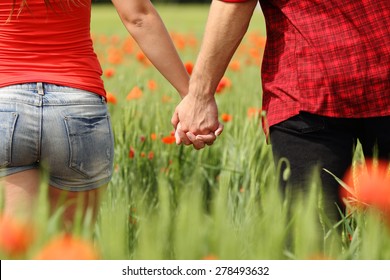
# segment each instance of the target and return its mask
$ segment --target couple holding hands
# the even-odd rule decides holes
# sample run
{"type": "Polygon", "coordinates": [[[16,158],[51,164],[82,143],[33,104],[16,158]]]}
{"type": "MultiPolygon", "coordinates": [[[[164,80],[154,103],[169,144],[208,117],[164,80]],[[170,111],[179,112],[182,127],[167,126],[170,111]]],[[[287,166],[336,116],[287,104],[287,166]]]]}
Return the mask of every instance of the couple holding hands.
{"type": "MultiPolygon", "coordinates": [[[[123,24],[151,62],[179,93],[182,98],[170,120],[175,129],[176,143],[201,149],[214,143],[224,129],[218,118],[218,111],[214,93],[247,29],[259,1],[266,22],[267,41],[262,64],[263,109],[266,113],[267,121],[264,129],[272,146],[275,160],[286,157],[290,163],[291,177],[284,184],[299,188],[305,185],[315,167],[325,168],[341,179],[351,163],[357,143],[361,144],[366,157],[376,156],[388,161],[390,157],[390,53],[388,49],[390,35],[389,18],[390,4],[388,0],[367,1],[279,0],[212,0],[201,47],[191,77],[187,73],[162,20],[150,0],[112,0],[123,24]]],[[[79,197],[84,201],[84,207],[97,209],[101,192],[111,180],[114,154],[113,135],[106,103],[101,67],[94,52],[90,34],[91,0],[4,0],[0,6],[0,183],[4,198],[3,214],[29,217],[37,200],[40,185],[39,168],[43,161],[50,169],[48,197],[53,210],[79,197]]],[[[332,205],[340,203],[338,196],[338,183],[327,172],[320,172],[326,200],[332,205]]],[[[65,213],[65,219],[72,220],[75,208],[70,205],[65,213]]]]}

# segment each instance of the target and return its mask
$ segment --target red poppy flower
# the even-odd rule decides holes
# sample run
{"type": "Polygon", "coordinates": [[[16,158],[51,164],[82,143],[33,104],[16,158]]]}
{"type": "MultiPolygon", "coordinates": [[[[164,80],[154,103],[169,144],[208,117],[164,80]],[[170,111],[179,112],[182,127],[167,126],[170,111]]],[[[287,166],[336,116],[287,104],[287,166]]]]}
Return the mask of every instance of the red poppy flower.
{"type": "Polygon", "coordinates": [[[136,55],[137,60],[141,63],[146,66],[150,65],[151,63],[144,53],[141,51],[139,51],[136,55]]]}
{"type": "Polygon", "coordinates": [[[266,41],[266,37],[263,36],[259,34],[253,33],[251,33],[249,38],[252,43],[256,48],[263,49],[265,48],[266,41]]]}
{"type": "Polygon", "coordinates": [[[216,93],[219,94],[226,88],[229,88],[231,86],[231,82],[229,78],[225,77],[223,77],[219,83],[216,90],[216,93]]]}
{"type": "Polygon", "coordinates": [[[191,75],[193,70],[194,65],[193,64],[192,62],[186,62],[185,65],[186,70],[189,75],[191,75]]]}
{"type": "Polygon", "coordinates": [[[116,104],[117,104],[117,100],[116,96],[112,93],[111,92],[107,92],[106,95],[106,99],[107,103],[116,104]]]}
{"type": "Polygon", "coordinates": [[[7,256],[15,257],[22,254],[26,252],[29,247],[32,244],[34,237],[33,231],[30,224],[25,223],[7,216],[1,215],[0,218],[0,251],[4,252],[7,256]]]}
{"type": "Polygon", "coordinates": [[[222,121],[225,122],[230,122],[232,119],[233,118],[232,115],[226,113],[222,113],[221,116],[222,121]]]}
{"type": "Polygon", "coordinates": [[[115,48],[110,48],[108,51],[108,61],[112,64],[118,64],[122,63],[123,59],[123,55],[121,51],[115,48]]]}
{"type": "Polygon", "coordinates": [[[36,255],[34,259],[39,260],[98,260],[99,256],[96,250],[91,242],[74,236],[68,235],[62,235],[57,237],[52,240],[36,255]]]}
{"type": "Polygon", "coordinates": [[[240,65],[240,61],[236,60],[233,60],[229,65],[229,69],[233,70],[234,71],[239,71],[241,67],[240,65]]]}
{"type": "Polygon", "coordinates": [[[152,141],[156,140],[157,138],[157,137],[156,133],[151,133],[150,137],[152,141]]]}
{"type": "Polygon", "coordinates": [[[128,156],[130,158],[134,158],[135,155],[135,151],[133,147],[130,147],[130,148],[128,156]]]}
{"type": "Polygon", "coordinates": [[[123,46],[122,48],[125,53],[129,53],[128,54],[133,52],[134,39],[133,41],[132,37],[129,37],[124,41],[123,46]]]}
{"type": "Polygon", "coordinates": [[[142,98],[143,94],[143,91],[137,86],[135,86],[128,94],[126,98],[126,100],[129,100],[138,99],[142,98]]]}
{"type": "Polygon", "coordinates": [[[182,50],[186,47],[186,39],[183,35],[176,33],[173,32],[170,34],[173,41],[177,49],[182,50]]]}
{"type": "Polygon", "coordinates": [[[157,84],[155,80],[149,80],[148,83],[148,85],[147,85],[149,89],[149,90],[154,91],[157,89],[157,84]]]}
{"type": "Polygon", "coordinates": [[[365,164],[357,164],[356,166],[352,166],[347,172],[343,180],[348,187],[346,188],[341,188],[341,196],[346,203],[355,206],[364,208],[370,206],[377,208],[390,217],[390,169],[389,162],[374,160],[366,160],[365,164]]]}
{"type": "Polygon", "coordinates": [[[162,142],[166,144],[172,144],[176,142],[175,136],[169,135],[170,136],[166,136],[162,138],[162,142]]]}
{"type": "Polygon", "coordinates": [[[205,256],[201,259],[204,260],[218,260],[218,257],[212,254],[210,254],[205,256]]]}
{"type": "Polygon", "coordinates": [[[110,78],[115,75],[115,69],[113,68],[108,68],[106,69],[105,69],[103,74],[104,74],[105,77],[110,78]]]}

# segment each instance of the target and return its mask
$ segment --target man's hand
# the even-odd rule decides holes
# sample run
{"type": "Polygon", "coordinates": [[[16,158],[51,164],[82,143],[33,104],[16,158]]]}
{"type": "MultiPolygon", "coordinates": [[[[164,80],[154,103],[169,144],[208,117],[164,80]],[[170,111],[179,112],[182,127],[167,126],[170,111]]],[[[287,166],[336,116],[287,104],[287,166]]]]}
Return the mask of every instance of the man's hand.
{"type": "Polygon", "coordinates": [[[223,125],[218,120],[218,109],[213,95],[206,98],[197,98],[189,93],[180,103],[177,107],[172,117],[171,122],[175,129],[175,136],[177,144],[193,145],[195,149],[201,149],[205,147],[205,145],[212,145],[216,139],[216,137],[222,133],[223,129],[223,125]]]}

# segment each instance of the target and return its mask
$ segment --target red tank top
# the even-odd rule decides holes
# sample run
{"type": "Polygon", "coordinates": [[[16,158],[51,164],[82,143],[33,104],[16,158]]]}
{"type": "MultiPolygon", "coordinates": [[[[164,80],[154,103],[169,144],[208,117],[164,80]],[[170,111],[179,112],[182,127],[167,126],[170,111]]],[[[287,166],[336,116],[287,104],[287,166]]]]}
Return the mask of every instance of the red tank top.
{"type": "Polygon", "coordinates": [[[79,4],[74,4],[70,1],[50,1],[52,5],[47,7],[44,0],[27,0],[28,5],[19,11],[21,0],[17,0],[15,8],[11,16],[13,0],[1,0],[0,5],[0,87],[16,84],[32,82],[43,82],[83,89],[105,96],[104,84],[101,78],[102,70],[94,51],[90,34],[91,0],[75,1],[79,4]]]}

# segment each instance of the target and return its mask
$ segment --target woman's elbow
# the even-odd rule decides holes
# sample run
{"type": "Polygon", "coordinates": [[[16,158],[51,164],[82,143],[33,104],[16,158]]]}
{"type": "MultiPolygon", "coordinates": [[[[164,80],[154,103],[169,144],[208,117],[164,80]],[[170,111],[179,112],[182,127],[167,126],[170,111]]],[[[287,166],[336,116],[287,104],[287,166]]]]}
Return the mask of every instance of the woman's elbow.
{"type": "Polygon", "coordinates": [[[118,13],[123,23],[128,27],[135,28],[139,28],[143,27],[147,25],[148,21],[153,20],[153,18],[156,14],[157,13],[152,5],[145,5],[145,6],[129,7],[117,8],[118,13]]]}

